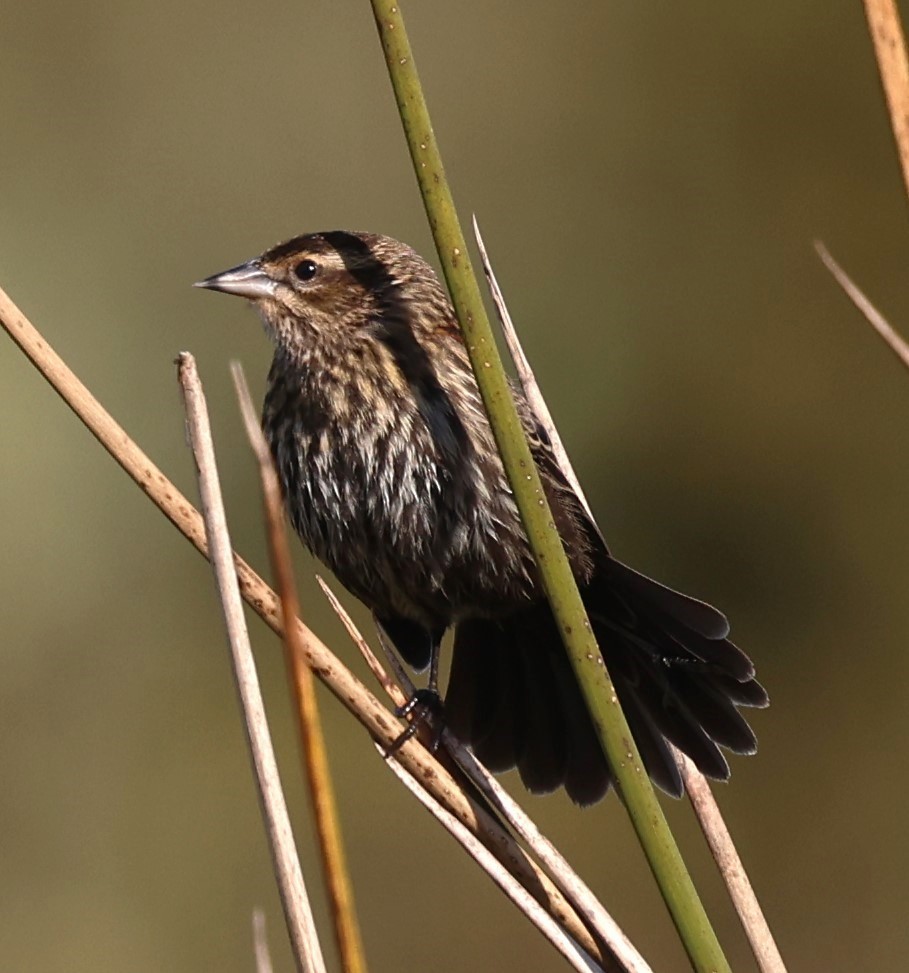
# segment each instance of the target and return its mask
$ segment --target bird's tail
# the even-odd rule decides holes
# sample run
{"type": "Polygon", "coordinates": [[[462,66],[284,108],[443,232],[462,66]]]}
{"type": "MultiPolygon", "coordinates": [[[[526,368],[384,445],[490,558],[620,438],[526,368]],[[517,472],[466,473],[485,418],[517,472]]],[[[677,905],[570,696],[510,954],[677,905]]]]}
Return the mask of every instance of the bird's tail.
{"type": "MultiPolygon", "coordinates": [[[[598,642],[648,774],[665,791],[679,797],[683,786],[667,740],[689,756],[705,775],[723,781],[731,773],[720,748],[747,754],[756,751],[756,738],[738,707],[764,707],[769,700],[747,656],[727,639],[728,625],[719,611],[652,581],[610,558],[583,595],[598,642]]],[[[548,607],[538,605],[504,620],[472,619],[458,624],[446,702],[447,722],[489,768],[498,771],[516,766],[530,791],[547,792],[564,785],[571,800],[586,805],[603,797],[613,779],[548,607]]]]}

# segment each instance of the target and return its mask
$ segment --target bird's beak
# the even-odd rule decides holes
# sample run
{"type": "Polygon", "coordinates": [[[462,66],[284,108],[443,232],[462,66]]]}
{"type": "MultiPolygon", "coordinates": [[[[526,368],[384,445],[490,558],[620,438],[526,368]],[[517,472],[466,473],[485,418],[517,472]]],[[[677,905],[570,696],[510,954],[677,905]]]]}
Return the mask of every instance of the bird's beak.
{"type": "Polygon", "coordinates": [[[238,266],[195,283],[193,286],[219,291],[253,300],[275,296],[276,283],[262,268],[258,260],[254,259],[238,266]]]}

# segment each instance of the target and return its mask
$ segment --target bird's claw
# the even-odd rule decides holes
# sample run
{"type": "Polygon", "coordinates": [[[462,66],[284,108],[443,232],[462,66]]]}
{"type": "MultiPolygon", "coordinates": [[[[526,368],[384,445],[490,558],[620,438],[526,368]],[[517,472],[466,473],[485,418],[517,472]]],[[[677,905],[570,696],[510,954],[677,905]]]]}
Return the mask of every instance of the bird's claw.
{"type": "Polygon", "coordinates": [[[425,688],[416,690],[404,705],[395,708],[395,714],[399,717],[411,717],[409,725],[392,743],[386,753],[386,757],[392,756],[424,726],[432,728],[430,751],[435,752],[440,745],[444,726],[444,706],[439,693],[432,689],[425,688]]]}

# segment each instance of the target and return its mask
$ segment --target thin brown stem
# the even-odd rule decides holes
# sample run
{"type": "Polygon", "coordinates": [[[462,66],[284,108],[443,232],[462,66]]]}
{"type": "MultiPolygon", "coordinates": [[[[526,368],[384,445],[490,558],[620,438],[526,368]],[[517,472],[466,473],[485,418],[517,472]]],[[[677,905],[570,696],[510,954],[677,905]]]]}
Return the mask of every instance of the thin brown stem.
{"type": "Polygon", "coordinates": [[[320,586],[331,607],[339,619],[363,657],[373,675],[397,708],[406,704],[408,698],[398,685],[392,680],[340,601],[329,586],[320,575],[316,575],[316,579],[320,586]]]}
{"type": "Polygon", "coordinates": [[[724,880],[761,973],[785,973],[786,968],[753,888],[711,791],[709,783],[686,755],[676,751],[676,756],[685,786],[705,838],[724,880]]]}
{"type": "Polygon", "coordinates": [[[503,293],[492,268],[476,216],[471,220],[483,268],[506,344],[524,394],[537,420],[549,436],[551,448],[560,468],[581,502],[591,522],[596,522],[580,482],[574,470],[549,409],[521,343],[504,299],[503,293]]]}
{"type": "Polygon", "coordinates": [[[909,369],[909,344],[902,338],[841,267],[821,242],[815,241],[815,247],[822,261],[846,294],[901,362],[909,369]]]}
{"type": "Polygon", "coordinates": [[[234,673],[240,699],[276,876],[296,964],[301,973],[326,973],[313,915],[295,846],[246,625],[218,476],[206,402],[193,356],[184,352],[178,357],[178,375],[184,399],[190,443],[196,463],[206,532],[210,547],[210,555],[227,631],[234,673]]]}
{"type": "Polygon", "coordinates": [[[242,367],[238,362],[232,362],[231,369],[248,438],[259,465],[269,552],[280,601],[286,666],[297,715],[305,777],[308,785],[339,955],[344,973],[366,973],[366,964],[343,842],[312,672],[305,660],[299,629],[290,622],[301,614],[284,520],[281,490],[271,454],[258,422],[242,367]]]}
{"type": "Polygon", "coordinates": [[[864,0],[864,5],[885,95],[906,189],[909,194],[909,60],[907,56],[905,40],[895,0],[864,0]]]}

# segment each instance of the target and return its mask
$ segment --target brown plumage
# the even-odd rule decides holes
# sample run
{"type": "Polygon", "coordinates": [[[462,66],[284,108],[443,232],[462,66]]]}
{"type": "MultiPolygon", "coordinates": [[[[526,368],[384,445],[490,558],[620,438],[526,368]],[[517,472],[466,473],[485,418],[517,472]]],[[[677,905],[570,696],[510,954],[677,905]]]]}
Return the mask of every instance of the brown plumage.
{"type": "MultiPolygon", "coordinates": [[[[405,660],[419,670],[435,661],[444,631],[455,626],[454,654],[445,705],[447,723],[494,771],[516,766],[531,791],[549,791],[563,784],[572,800],[585,805],[603,796],[612,779],[551,616],[448,297],[429,265],[410,248],[386,236],[335,231],[297,237],[230,271],[200,281],[200,285],[251,299],[276,347],[264,407],[263,426],[276,461],[293,526],[307,547],[372,611],[405,660]]],[[[665,742],[670,739],[709,776],[725,780],[730,771],[719,747],[752,754],[756,738],[736,707],[768,703],[748,658],[729,641],[726,618],[710,606],[663,587],[615,561],[561,473],[522,395],[515,398],[557,524],[602,650],[649,774],[672,795],[682,791],[678,771],[665,742]]]]}

